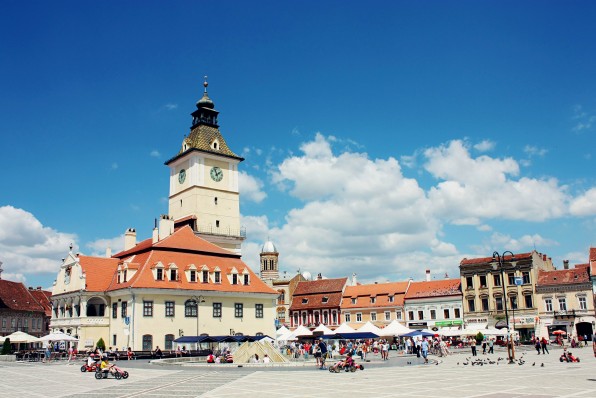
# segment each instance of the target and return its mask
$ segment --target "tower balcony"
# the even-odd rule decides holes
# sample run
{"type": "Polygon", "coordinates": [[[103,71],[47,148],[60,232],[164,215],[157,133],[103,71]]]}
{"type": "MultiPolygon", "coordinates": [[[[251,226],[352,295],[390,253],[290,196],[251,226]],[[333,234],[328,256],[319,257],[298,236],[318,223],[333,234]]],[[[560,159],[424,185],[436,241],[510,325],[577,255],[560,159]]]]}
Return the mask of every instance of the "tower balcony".
{"type": "Polygon", "coordinates": [[[196,234],[217,236],[234,238],[243,240],[246,239],[246,228],[242,227],[239,229],[215,227],[212,225],[197,225],[195,228],[195,232],[196,234]]]}

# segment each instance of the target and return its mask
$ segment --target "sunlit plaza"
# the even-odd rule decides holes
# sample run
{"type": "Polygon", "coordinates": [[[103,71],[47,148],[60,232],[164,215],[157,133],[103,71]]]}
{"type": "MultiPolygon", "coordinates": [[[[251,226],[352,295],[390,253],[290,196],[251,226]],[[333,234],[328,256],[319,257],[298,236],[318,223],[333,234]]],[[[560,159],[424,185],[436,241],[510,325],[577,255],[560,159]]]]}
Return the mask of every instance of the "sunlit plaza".
{"type": "Polygon", "coordinates": [[[80,363],[69,364],[66,360],[47,364],[35,362],[0,363],[0,396],[5,397],[189,397],[333,397],[360,396],[385,397],[529,397],[596,397],[596,361],[591,346],[574,349],[581,363],[560,363],[559,358],[563,349],[553,346],[549,355],[539,355],[529,346],[516,351],[516,362],[510,365],[505,361],[506,351],[500,348],[491,356],[479,355],[474,366],[469,349],[463,349],[445,358],[431,357],[431,364],[425,365],[414,356],[390,356],[389,361],[383,362],[373,355],[363,371],[334,373],[317,369],[313,361],[299,361],[290,366],[236,364],[179,366],[175,365],[159,366],[146,360],[119,361],[118,365],[131,373],[127,380],[106,379],[96,380],[93,373],[80,373],[80,363]]]}

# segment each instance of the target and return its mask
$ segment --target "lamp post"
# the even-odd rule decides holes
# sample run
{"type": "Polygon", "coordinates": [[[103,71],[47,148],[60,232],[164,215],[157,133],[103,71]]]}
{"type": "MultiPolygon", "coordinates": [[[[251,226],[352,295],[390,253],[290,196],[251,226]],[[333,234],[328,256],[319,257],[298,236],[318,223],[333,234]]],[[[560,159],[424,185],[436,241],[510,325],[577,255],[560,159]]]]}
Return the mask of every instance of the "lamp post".
{"type": "Polygon", "coordinates": [[[501,254],[495,251],[493,254],[493,260],[492,265],[494,270],[500,270],[501,276],[501,281],[503,293],[503,303],[505,312],[507,332],[507,346],[509,363],[513,364],[515,359],[514,346],[511,341],[511,335],[510,331],[508,314],[507,305],[507,298],[505,286],[505,281],[504,266],[505,258],[506,254],[510,255],[509,261],[512,265],[512,267],[515,267],[515,258],[514,254],[510,251],[505,251],[501,254]]]}
{"type": "Polygon", "coordinates": [[[199,304],[205,302],[205,300],[204,296],[200,295],[196,296],[192,296],[191,298],[194,302],[195,303],[196,315],[196,330],[197,342],[196,341],[197,352],[199,349],[199,304]]]}

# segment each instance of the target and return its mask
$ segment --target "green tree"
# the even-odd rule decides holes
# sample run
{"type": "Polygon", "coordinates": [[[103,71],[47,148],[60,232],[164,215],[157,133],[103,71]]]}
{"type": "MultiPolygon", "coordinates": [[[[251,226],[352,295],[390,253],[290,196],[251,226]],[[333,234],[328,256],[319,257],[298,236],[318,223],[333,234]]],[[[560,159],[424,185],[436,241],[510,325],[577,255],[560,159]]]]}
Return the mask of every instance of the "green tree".
{"type": "Polygon", "coordinates": [[[478,332],[476,336],[475,337],[475,338],[477,342],[477,343],[481,343],[484,339],[484,335],[480,332],[478,332]]]}
{"type": "Polygon", "coordinates": [[[10,339],[8,338],[7,337],[4,341],[1,352],[1,355],[7,355],[11,353],[11,348],[10,339]]]}
{"type": "Polygon", "coordinates": [[[103,338],[100,338],[97,343],[96,346],[103,351],[105,351],[105,348],[106,346],[104,341],[103,338]]]}

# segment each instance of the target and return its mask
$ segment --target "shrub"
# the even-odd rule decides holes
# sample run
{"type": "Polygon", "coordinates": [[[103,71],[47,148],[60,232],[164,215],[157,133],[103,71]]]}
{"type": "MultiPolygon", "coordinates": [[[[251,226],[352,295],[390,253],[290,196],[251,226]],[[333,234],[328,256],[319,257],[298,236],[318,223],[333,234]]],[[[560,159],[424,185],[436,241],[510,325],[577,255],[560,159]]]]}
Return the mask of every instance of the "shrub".
{"type": "Polygon", "coordinates": [[[100,338],[97,343],[96,345],[101,351],[105,351],[105,348],[106,346],[104,341],[103,338],[100,338]]]}
{"type": "Polygon", "coordinates": [[[479,333],[475,336],[475,338],[478,344],[482,342],[484,340],[484,336],[481,332],[477,332],[479,333]]]}
{"type": "Polygon", "coordinates": [[[10,339],[8,338],[7,337],[4,341],[1,352],[1,355],[7,355],[11,353],[11,348],[10,339]]]}

